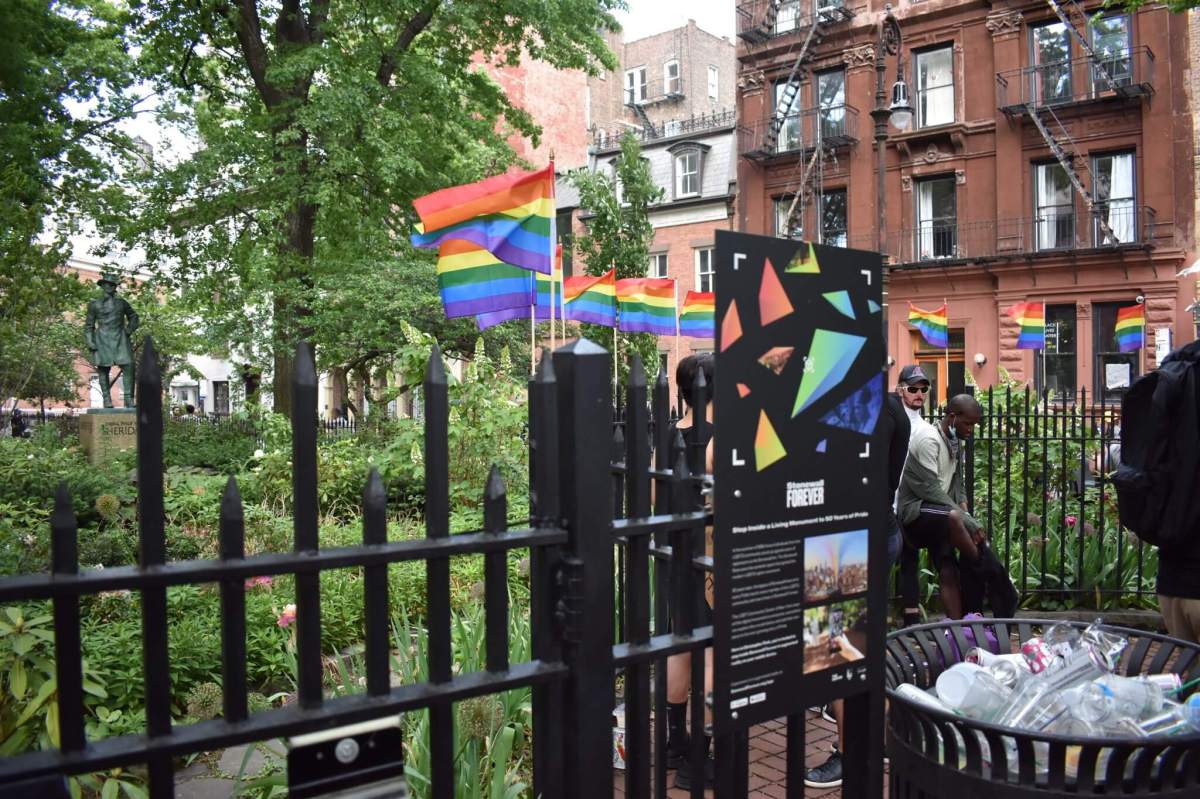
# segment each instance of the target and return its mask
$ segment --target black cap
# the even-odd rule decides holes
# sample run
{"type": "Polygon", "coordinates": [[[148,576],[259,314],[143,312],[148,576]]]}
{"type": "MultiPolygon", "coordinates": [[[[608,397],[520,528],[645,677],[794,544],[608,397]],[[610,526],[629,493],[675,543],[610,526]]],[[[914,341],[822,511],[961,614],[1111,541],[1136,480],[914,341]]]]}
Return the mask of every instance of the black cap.
{"type": "Polygon", "coordinates": [[[919,364],[911,364],[902,368],[899,375],[898,382],[902,385],[911,385],[922,382],[931,384],[930,380],[919,364]]]}

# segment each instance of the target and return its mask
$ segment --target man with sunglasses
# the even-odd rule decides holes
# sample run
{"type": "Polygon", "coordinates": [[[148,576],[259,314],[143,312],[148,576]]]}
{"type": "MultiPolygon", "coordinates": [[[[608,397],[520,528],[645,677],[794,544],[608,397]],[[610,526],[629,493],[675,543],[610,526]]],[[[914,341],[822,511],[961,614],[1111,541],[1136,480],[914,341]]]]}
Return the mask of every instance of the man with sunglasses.
{"type": "Polygon", "coordinates": [[[915,432],[917,423],[923,421],[921,414],[930,390],[931,382],[919,364],[911,364],[902,368],[899,375],[897,389],[897,394],[915,432]]]}

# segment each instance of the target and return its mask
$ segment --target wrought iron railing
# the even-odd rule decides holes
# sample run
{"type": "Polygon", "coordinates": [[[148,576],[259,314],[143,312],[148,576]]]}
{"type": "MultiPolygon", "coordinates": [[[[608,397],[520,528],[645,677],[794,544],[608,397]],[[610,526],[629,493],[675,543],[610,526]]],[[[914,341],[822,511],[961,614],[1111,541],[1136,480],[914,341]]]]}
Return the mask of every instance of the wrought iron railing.
{"type": "Polygon", "coordinates": [[[695,115],[686,118],[655,123],[653,130],[645,126],[615,126],[593,130],[593,146],[598,150],[619,149],[621,136],[631,132],[641,144],[683,136],[701,134],[732,127],[736,121],[736,113],[733,109],[711,113],[695,115]]]}
{"type": "Polygon", "coordinates": [[[827,147],[838,148],[848,146],[858,140],[858,110],[851,105],[842,105],[796,111],[784,118],[781,123],[771,116],[739,125],[739,151],[742,155],[753,158],[766,158],[811,150],[819,143],[827,147]]]}
{"type": "Polygon", "coordinates": [[[1155,57],[1149,46],[1141,46],[1092,59],[1085,57],[1036,65],[997,73],[997,106],[1006,113],[1022,113],[1030,107],[1057,106],[1116,98],[1130,98],[1153,94],[1155,57]]]}

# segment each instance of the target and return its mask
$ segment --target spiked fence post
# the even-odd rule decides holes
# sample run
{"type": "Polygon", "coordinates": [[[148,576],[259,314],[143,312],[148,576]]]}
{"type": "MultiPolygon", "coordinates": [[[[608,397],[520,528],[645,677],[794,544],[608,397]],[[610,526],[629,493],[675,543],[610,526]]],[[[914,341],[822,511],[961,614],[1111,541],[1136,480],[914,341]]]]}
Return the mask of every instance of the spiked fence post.
{"type": "MultiPolygon", "coordinates": [[[[53,599],[56,681],[58,698],[60,743],[63,753],[80,752],[86,745],[83,711],[82,664],[79,601],[78,595],[56,594],[53,599]]],[[[55,507],[51,517],[51,570],[56,575],[73,576],[78,573],[78,552],[77,523],[69,491],[65,483],[60,483],[56,492],[55,507]]]]}
{"type": "MultiPolygon", "coordinates": [[[[627,493],[627,512],[630,518],[644,518],[650,515],[649,468],[649,442],[646,377],[640,356],[634,354],[631,359],[627,385],[626,419],[625,482],[627,493]]],[[[626,668],[626,678],[626,795],[634,799],[647,798],[650,784],[650,674],[648,664],[635,664],[626,668]]],[[[629,641],[634,644],[647,644],[650,638],[649,553],[649,533],[631,536],[625,548],[627,552],[624,595],[626,605],[624,617],[629,641]]]]}
{"type": "MultiPolygon", "coordinates": [[[[297,347],[292,376],[292,433],[294,550],[299,553],[315,553],[319,550],[318,527],[317,445],[317,377],[312,347],[303,341],[297,347]]],[[[321,635],[319,574],[316,570],[297,573],[295,577],[298,680],[298,700],[301,707],[307,709],[319,707],[322,703],[321,635]]]]}
{"type": "MultiPolygon", "coordinates": [[[[157,355],[151,337],[146,336],[136,377],[137,393],[137,456],[139,531],[139,564],[142,569],[152,569],[165,563],[165,548],[162,437],[162,384],[157,355]]],[[[143,656],[147,733],[151,738],[169,735],[171,731],[171,701],[166,589],[162,587],[142,588],[143,656]]],[[[172,765],[169,757],[157,756],[148,762],[150,792],[156,797],[173,795],[172,765]]]]}
{"type": "MultiPolygon", "coordinates": [[[[448,413],[448,391],[444,365],[439,348],[435,345],[430,357],[423,388],[425,403],[425,485],[427,538],[436,539],[449,537],[448,413]]],[[[446,556],[427,560],[428,650],[428,672],[431,683],[443,683],[451,680],[450,599],[449,560],[446,556]]],[[[454,788],[453,723],[452,703],[443,700],[430,706],[431,799],[452,799],[454,788]]]]}
{"type": "MultiPolygon", "coordinates": [[[[224,717],[226,721],[237,722],[247,719],[245,585],[240,578],[221,580],[220,587],[222,642],[222,676],[224,717]]],[[[224,562],[244,560],[244,518],[242,502],[235,477],[231,475],[227,481],[220,506],[219,525],[220,558],[224,562]]]]}
{"type": "MultiPolygon", "coordinates": [[[[389,654],[389,605],[387,564],[364,566],[365,651],[368,693],[373,696],[385,696],[390,689],[389,654]]],[[[383,482],[377,469],[372,467],[364,490],[363,507],[363,541],[366,546],[385,545],[387,538],[386,498],[383,482]]]]}
{"type": "MultiPolygon", "coordinates": [[[[506,670],[509,666],[507,555],[505,551],[494,551],[485,554],[485,579],[486,661],[488,671],[499,672],[506,670]]],[[[507,507],[506,488],[498,467],[493,463],[489,474],[484,494],[484,531],[493,534],[501,534],[507,530],[507,507]]]]}

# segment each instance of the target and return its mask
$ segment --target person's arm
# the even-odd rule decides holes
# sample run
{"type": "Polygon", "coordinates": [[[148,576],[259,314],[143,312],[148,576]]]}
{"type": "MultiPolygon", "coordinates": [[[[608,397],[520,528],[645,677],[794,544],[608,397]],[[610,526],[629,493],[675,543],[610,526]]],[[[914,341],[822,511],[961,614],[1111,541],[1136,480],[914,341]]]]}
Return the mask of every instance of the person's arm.
{"type": "Polygon", "coordinates": [[[96,319],[96,311],[94,303],[89,302],[87,308],[84,330],[84,337],[86,346],[93,354],[92,360],[95,360],[94,354],[96,350],[96,345],[94,335],[94,330],[96,319]]]}
{"type": "MultiPolygon", "coordinates": [[[[969,530],[977,530],[980,526],[976,520],[966,512],[952,496],[942,489],[936,467],[939,443],[931,438],[921,442],[910,451],[910,456],[905,466],[904,479],[912,493],[926,503],[941,505],[960,509],[965,524],[969,530]]],[[[953,483],[950,489],[954,490],[953,483]]]]}
{"type": "Polygon", "coordinates": [[[140,323],[139,316],[133,308],[131,304],[126,301],[125,306],[127,318],[128,319],[127,334],[132,335],[135,330],[139,327],[140,323]]]}

